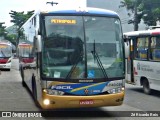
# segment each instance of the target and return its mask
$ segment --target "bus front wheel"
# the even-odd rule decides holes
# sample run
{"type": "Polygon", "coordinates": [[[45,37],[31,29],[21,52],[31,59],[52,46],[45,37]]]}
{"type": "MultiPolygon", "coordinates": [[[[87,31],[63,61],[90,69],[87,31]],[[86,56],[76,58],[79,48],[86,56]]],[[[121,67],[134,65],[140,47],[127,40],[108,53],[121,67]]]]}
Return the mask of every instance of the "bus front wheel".
{"type": "Polygon", "coordinates": [[[150,84],[149,86],[149,81],[146,79],[144,79],[143,82],[143,89],[144,93],[149,94],[151,93],[150,84]]]}

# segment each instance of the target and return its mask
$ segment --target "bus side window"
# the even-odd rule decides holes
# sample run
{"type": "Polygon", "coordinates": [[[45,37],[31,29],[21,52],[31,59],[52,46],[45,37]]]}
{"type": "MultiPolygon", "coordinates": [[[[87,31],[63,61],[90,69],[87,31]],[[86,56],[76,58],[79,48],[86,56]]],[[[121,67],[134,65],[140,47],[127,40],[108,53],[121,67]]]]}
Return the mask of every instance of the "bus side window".
{"type": "Polygon", "coordinates": [[[153,52],[153,60],[160,61],[160,49],[154,49],[153,52]]]}
{"type": "Polygon", "coordinates": [[[149,41],[148,37],[143,37],[145,38],[138,38],[137,41],[137,58],[139,59],[146,60],[148,56],[148,42],[149,44],[148,39],[149,41]]]}
{"type": "Polygon", "coordinates": [[[147,59],[148,49],[144,48],[140,50],[140,59],[147,59]]]}
{"type": "Polygon", "coordinates": [[[154,60],[154,51],[156,43],[156,37],[152,37],[151,40],[151,41],[150,45],[151,43],[150,47],[151,45],[150,54],[150,59],[153,60],[154,60]]]}
{"type": "Polygon", "coordinates": [[[138,38],[137,40],[136,43],[137,41],[137,45],[136,48],[137,46],[136,51],[136,58],[140,58],[140,40],[138,38]]]}
{"type": "Polygon", "coordinates": [[[160,41],[159,37],[152,37],[151,40],[151,59],[156,61],[160,61],[160,41]]]}

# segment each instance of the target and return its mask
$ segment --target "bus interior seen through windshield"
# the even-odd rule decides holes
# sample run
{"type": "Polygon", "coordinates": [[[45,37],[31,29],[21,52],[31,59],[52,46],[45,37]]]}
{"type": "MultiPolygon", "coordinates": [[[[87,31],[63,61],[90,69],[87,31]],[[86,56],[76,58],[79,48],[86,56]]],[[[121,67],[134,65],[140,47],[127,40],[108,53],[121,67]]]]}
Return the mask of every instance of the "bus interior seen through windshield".
{"type": "Polygon", "coordinates": [[[11,46],[3,44],[0,44],[0,58],[2,58],[11,57],[12,55],[12,50],[11,46]]]}
{"type": "Polygon", "coordinates": [[[72,79],[87,78],[110,78],[123,77],[124,73],[123,68],[124,67],[123,62],[123,54],[121,41],[122,41],[120,21],[116,18],[103,17],[79,16],[44,16],[44,27],[46,31],[43,33],[46,37],[43,43],[44,45],[42,63],[43,61],[43,70],[42,72],[44,77],[48,78],[64,78],[64,79],[68,78],[72,79]],[[65,22],[61,20],[69,20],[65,22]]]}

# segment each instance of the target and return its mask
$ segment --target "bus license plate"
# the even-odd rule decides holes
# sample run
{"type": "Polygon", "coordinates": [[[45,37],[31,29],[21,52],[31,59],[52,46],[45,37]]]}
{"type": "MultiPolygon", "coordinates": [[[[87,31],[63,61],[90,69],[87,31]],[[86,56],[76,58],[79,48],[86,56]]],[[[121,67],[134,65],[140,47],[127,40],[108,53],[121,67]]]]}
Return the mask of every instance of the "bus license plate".
{"type": "Polygon", "coordinates": [[[79,104],[82,105],[90,105],[94,104],[94,101],[92,100],[80,100],[79,104]]]}

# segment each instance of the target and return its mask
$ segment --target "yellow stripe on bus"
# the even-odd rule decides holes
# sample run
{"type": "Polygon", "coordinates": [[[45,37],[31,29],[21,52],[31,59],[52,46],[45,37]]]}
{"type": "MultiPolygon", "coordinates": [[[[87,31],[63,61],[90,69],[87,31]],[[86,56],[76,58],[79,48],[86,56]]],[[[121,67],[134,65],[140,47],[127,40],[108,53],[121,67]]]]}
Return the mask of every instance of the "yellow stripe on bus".
{"type": "Polygon", "coordinates": [[[73,92],[84,89],[98,85],[103,84],[105,83],[103,82],[104,83],[99,83],[91,85],[78,88],[72,90],[71,92],[73,92]]]}

